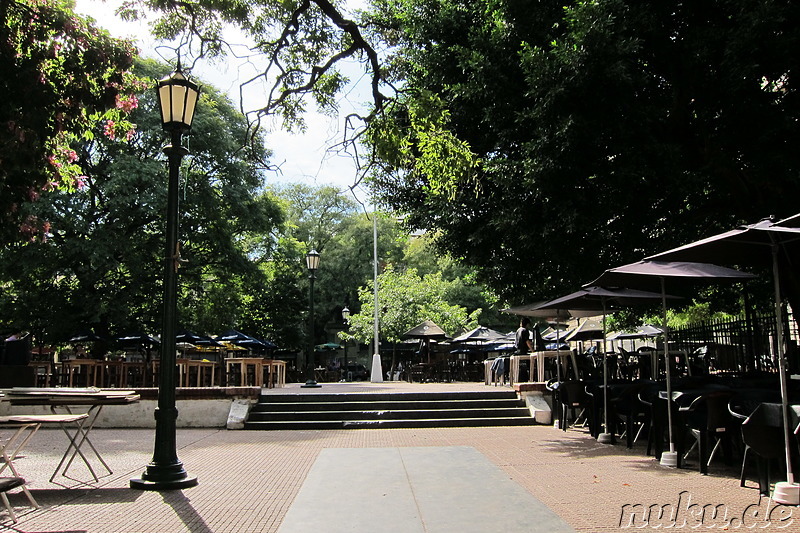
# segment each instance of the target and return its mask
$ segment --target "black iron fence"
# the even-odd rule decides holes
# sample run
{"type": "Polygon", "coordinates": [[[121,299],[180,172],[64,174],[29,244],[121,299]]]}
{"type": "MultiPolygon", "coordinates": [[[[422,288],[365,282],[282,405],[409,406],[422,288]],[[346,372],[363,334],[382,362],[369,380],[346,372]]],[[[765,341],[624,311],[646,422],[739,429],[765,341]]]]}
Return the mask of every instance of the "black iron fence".
{"type": "MultiPolygon", "coordinates": [[[[687,353],[694,371],[698,373],[715,372],[747,373],[756,372],[777,372],[776,322],[774,313],[764,315],[750,315],[702,322],[672,329],[669,334],[670,350],[677,350],[687,353]]],[[[800,373],[800,358],[798,354],[798,340],[800,340],[797,323],[791,315],[787,314],[784,325],[784,333],[787,339],[787,356],[790,374],[800,373]]]]}

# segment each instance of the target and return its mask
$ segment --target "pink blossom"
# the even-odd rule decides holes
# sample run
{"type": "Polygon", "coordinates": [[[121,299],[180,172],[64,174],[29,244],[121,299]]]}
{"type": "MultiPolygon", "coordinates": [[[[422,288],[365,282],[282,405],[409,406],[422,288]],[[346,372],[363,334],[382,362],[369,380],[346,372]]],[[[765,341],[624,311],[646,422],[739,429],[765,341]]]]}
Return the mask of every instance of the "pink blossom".
{"type": "Polygon", "coordinates": [[[115,122],[109,119],[106,123],[104,130],[104,134],[110,139],[112,139],[112,140],[116,138],[115,129],[115,122]]]}
{"type": "Polygon", "coordinates": [[[130,95],[126,97],[120,97],[118,94],[116,97],[116,107],[122,110],[129,114],[134,108],[135,110],[138,106],[138,98],[134,95],[130,95]]]}
{"type": "Polygon", "coordinates": [[[85,188],[87,183],[88,177],[86,176],[80,176],[75,178],[75,185],[77,189],[81,190],[85,188]]]}

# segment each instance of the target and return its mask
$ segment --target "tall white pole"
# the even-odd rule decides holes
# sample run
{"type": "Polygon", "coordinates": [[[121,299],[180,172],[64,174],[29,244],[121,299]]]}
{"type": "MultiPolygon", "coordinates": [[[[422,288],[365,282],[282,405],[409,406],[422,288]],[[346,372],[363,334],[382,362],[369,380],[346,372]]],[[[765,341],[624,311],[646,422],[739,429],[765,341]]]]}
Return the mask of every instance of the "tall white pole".
{"type": "Polygon", "coordinates": [[[379,312],[378,289],[378,261],[377,228],[377,213],[373,210],[373,238],[374,272],[374,349],[371,373],[371,382],[383,382],[383,375],[382,368],[379,345],[379,312]]]}

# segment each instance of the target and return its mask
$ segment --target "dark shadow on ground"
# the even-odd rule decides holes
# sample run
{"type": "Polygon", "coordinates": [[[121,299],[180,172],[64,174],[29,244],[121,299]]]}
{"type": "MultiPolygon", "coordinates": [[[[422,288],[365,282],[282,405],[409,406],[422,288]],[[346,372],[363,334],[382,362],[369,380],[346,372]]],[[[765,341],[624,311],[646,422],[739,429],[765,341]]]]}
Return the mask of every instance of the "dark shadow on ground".
{"type": "Polygon", "coordinates": [[[188,531],[192,533],[213,533],[213,531],[206,523],[203,518],[193,507],[190,499],[181,491],[164,491],[162,495],[164,502],[172,508],[180,519],[185,525],[188,531]]]}
{"type": "MultiPolygon", "coordinates": [[[[570,429],[561,433],[566,437],[561,439],[556,438],[536,441],[549,449],[562,451],[568,456],[581,459],[612,457],[617,457],[620,464],[637,470],[650,471],[654,468],[660,468],[665,475],[675,475],[684,476],[690,474],[699,474],[698,460],[696,451],[692,452],[682,464],[681,468],[662,467],[654,457],[646,455],[647,447],[647,441],[636,443],[633,448],[628,449],[625,444],[625,440],[617,438],[616,444],[600,444],[588,432],[580,428],[570,429]]],[[[732,465],[725,465],[718,456],[709,467],[708,476],[713,477],[738,479],[740,475],[741,461],[741,456],[734,454],[732,465]]]]}

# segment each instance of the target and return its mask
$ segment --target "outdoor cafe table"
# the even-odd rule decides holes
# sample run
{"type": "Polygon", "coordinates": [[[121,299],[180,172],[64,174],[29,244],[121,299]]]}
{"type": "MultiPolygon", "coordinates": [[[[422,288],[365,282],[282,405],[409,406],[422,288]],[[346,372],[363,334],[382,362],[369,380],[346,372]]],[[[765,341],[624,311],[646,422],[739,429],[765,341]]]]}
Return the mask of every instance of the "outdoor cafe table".
{"type": "Polygon", "coordinates": [[[210,369],[210,384],[213,386],[215,382],[215,376],[217,363],[209,360],[199,360],[187,359],[183,361],[185,371],[181,373],[181,386],[187,387],[191,387],[191,381],[192,369],[195,369],[196,373],[196,380],[195,384],[197,387],[201,387],[203,382],[203,378],[210,369]]]}
{"type": "Polygon", "coordinates": [[[570,350],[549,350],[547,351],[540,351],[523,354],[511,355],[510,361],[509,384],[512,386],[519,381],[520,360],[528,360],[531,378],[533,375],[534,364],[536,367],[536,382],[545,382],[545,367],[544,363],[547,358],[556,358],[559,365],[564,364],[563,359],[570,358],[576,377],[578,373],[577,361],[574,353],[570,350]]]}
{"type": "Polygon", "coordinates": [[[3,399],[10,402],[12,406],[48,406],[53,415],[65,416],[74,418],[59,422],[69,441],[69,445],[50,479],[51,483],[59,473],[65,477],[76,456],[80,457],[89,470],[96,483],[99,479],[89,459],[82,450],[84,444],[88,445],[96,458],[110,475],[112,471],[90,439],[90,433],[103,407],[107,405],[123,405],[138,402],[140,396],[133,391],[117,390],[102,390],[94,388],[13,388],[8,391],[3,399]],[[87,413],[73,413],[72,406],[88,407],[87,413]],[[69,423],[74,423],[75,427],[71,433],[69,423]],[[63,413],[59,414],[60,409],[63,413]]]}
{"type": "Polygon", "coordinates": [[[80,359],[71,359],[62,361],[62,373],[65,378],[65,385],[72,387],[75,383],[77,375],[85,375],[86,386],[90,387],[95,386],[102,386],[104,378],[105,362],[99,360],[82,358],[80,359]]]}
{"type": "Polygon", "coordinates": [[[263,364],[268,370],[268,375],[267,388],[281,388],[285,386],[286,376],[286,362],[282,360],[266,359],[263,364]]]}
{"type": "Polygon", "coordinates": [[[237,366],[241,379],[240,386],[246,386],[247,380],[247,370],[251,365],[254,369],[254,382],[252,386],[263,387],[263,372],[265,359],[258,357],[253,357],[249,358],[225,358],[226,371],[229,381],[237,366]]]}

